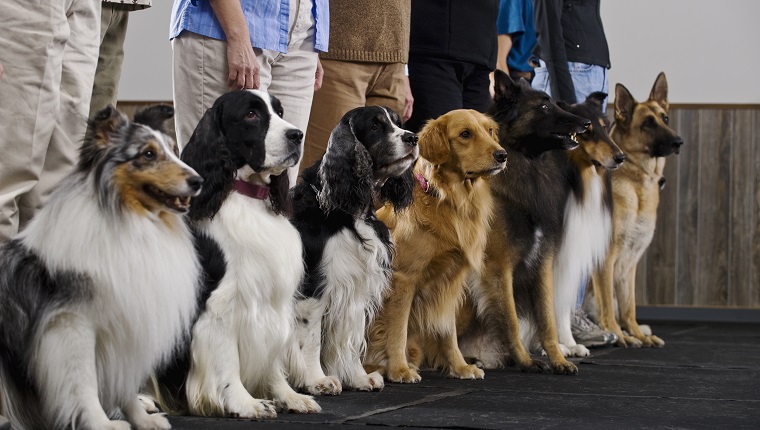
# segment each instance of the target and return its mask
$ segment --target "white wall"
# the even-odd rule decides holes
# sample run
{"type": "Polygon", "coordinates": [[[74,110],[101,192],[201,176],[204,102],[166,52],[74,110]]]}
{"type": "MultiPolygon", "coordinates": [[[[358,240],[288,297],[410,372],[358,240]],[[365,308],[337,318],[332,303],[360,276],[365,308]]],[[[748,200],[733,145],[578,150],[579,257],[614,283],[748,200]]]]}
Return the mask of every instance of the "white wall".
{"type": "MultiPolygon", "coordinates": [[[[638,100],[647,97],[658,71],[665,71],[668,77],[671,103],[760,103],[760,26],[756,23],[760,15],[760,0],[604,0],[600,8],[611,53],[610,87],[619,82],[625,84],[638,100]]],[[[119,99],[124,100],[157,101],[171,100],[171,47],[168,36],[172,0],[156,0],[150,9],[131,13],[119,99]]]]}

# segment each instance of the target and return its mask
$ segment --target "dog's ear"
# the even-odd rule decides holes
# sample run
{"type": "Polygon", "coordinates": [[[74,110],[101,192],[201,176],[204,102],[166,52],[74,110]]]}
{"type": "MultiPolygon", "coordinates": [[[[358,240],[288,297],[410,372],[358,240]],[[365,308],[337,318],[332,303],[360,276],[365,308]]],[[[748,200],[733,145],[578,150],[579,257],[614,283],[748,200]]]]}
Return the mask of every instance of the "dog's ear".
{"type": "Polygon", "coordinates": [[[181,160],[196,171],[204,180],[200,195],[192,198],[188,215],[190,219],[195,221],[213,218],[233,188],[233,181],[235,177],[236,168],[229,152],[226,139],[221,128],[220,120],[223,107],[219,104],[215,104],[205,112],[181,154],[181,160]]]}
{"type": "Polygon", "coordinates": [[[602,113],[604,109],[604,103],[608,96],[606,92],[596,91],[598,92],[593,92],[587,96],[585,102],[590,105],[596,108],[602,113]]]}
{"type": "Polygon", "coordinates": [[[279,175],[270,177],[271,181],[269,185],[269,197],[273,212],[289,217],[292,213],[292,201],[290,191],[290,185],[288,171],[287,169],[279,175]]]}
{"type": "Polygon", "coordinates": [[[413,166],[397,177],[389,178],[380,190],[380,199],[383,203],[390,202],[394,207],[394,211],[398,212],[407,207],[412,203],[414,185],[416,184],[413,173],[413,166]]]}
{"type": "Polygon", "coordinates": [[[656,101],[665,111],[669,111],[668,92],[668,86],[666,77],[664,72],[660,72],[657,77],[650,93],[649,98],[650,101],[656,101]]]}
{"type": "Polygon", "coordinates": [[[89,170],[95,162],[100,157],[111,147],[124,140],[115,138],[116,135],[124,135],[129,125],[129,120],[125,115],[115,109],[110,103],[107,107],[97,112],[93,117],[89,119],[84,141],[80,149],[80,155],[78,164],[79,170],[84,171],[89,170]]]}
{"type": "Polygon", "coordinates": [[[328,213],[333,210],[339,209],[353,216],[357,216],[372,204],[373,170],[371,155],[354,134],[352,121],[355,115],[346,115],[333,131],[329,139],[327,148],[318,172],[322,187],[318,194],[318,199],[321,209],[328,213]]]}
{"type": "Polygon", "coordinates": [[[615,92],[616,96],[614,104],[615,108],[615,118],[616,122],[627,126],[631,119],[633,113],[633,109],[637,102],[635,100],[626,87],[618,83],[616,85],[615,92]]]}
{"type": "Polygon", "coordinates": [[[428,121],[418,135],[419,138],[418,143],[420,151],[420,155],[434,165],[439,165],[444,163],[449,159],[450,153],[450,146],[446,129],[446,119],[440,118],[428,121]]]}
{"type": "Polygon", "coordinates": [[[110,104],[96,113],[88,122],[88,137],[91,138],[93,143],[101,147],[107,146],[110,141],[109,137],[113,133],[126,127],[129,123],[129,119],[112,105],[110,104]]]}
{"type": "Polygon", "coordinates": [[[156,105],[141,110],[134,114],[134,123],[142,124],[154,129],[166,133],[164,126],[165,121],[173,117],[174,115],[174,108],[169,105],[156,105]]]}
{"type": "Polygon", "coordinates": [[[519,88],[517,84],[509,77],[510,76],[497,68],[494,72],[494,101],[498,101],[504,99],[511,99],[516,93],[519,88]]]}

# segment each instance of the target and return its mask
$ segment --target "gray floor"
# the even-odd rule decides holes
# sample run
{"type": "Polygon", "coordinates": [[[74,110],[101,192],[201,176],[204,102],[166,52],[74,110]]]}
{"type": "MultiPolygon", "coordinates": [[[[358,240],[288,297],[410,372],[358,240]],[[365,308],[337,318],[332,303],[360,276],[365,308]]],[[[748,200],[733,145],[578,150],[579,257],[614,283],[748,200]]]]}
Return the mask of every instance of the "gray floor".
{"type": "Polygon", "coordinates": [[[518,428],[554,428],[613,429],[617,428],[760,429],[760,324],[677,323],[653,323],[653,330],[666,341],[665,349],[636,349],[608,348],[592,350],[592,357],[575,360],[579,367],[578,376],[567,376],[524,374],[513,368],[487,371],[485,381],[463,381],[447,379],[436,373],[423,372],[423,382],[415,385],[390,384],[380,393],[346,392],[339,396],[318,398],[324,413],[311,415],[281,414],[275,420],[257,421],[187,417],[174,417],[170,419],[175,429],[295,429],[307,427],[362,426],[366,425],[413,428],[478,429],[518,428]]]}

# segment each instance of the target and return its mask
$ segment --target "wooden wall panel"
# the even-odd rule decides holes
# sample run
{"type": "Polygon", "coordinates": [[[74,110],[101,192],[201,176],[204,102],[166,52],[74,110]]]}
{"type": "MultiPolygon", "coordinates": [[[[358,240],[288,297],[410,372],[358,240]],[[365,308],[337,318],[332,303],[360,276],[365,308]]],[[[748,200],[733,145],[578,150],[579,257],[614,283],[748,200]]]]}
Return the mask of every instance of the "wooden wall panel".
{"type": "Polygon", "coordinates": [[[709,109],[702,112],[700,120],[700,162],[699,194],[698,247],[699,277],[696,285],[695,302],[713,306],[726,305],[728,274],[727,262],[728,258],[728,224],[729,192],[728,187],[730,171],[729,166],[730,153],[729,148],[731,111],[709,109]]]}
{"type": "Polygon", "coordinates": [[[754,169],[754,181],[748,179],[754,183],[753,194],[747,198],[754,202],[753,207],[752,219],[751,224],[754,231],[748,232],[753,238],[750,255],[751,260],[750,271],[751,269],[750,279],[750,306],[756,307],[760,307],[760,131],[755,127],[760,127],[760,109],[754,111],[752,128],[753,132],[753,139],[751,140],[753,149],[754,169]]]}
{"type": "Polygon", "coordinates": [[[754,112],[747,110],[734,111],[734,118],[730,143],[738,143],[731,145],[730,170],[730,234],[728,282],[728,306],[750,306],[752,239],[753,199],[747,197],[753,195],[754,183],[752,138],[754,126],[753,122],[754,112]],[[742,141],[746,144],[737,144],[742,141]]]}
{"type": "Polygon", "coordinates": [[[681,305],[690,305],[694,303],[694,293],[698,278],[698,261],[697,257],[698,241],[697,229],[698,223],[699,193],[699,174],[700,156],[699,121],[700,111],[696,109],[682,109],[674,112],[679,119],[676,129],[684,141],[681,153],[673,158],[669,163],[678,165],[678,176],[670,180],[666,186],[677,188],[678,212],[678,220],[676,276],[677,292],[674,304],[681,305]]]}

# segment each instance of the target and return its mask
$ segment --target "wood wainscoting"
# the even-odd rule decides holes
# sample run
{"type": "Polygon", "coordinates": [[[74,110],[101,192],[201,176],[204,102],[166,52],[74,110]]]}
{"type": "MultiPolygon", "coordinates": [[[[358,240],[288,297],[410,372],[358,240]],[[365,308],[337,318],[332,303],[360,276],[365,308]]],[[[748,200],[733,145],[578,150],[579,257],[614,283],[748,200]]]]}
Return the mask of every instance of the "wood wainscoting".
{"type": "Polygon", "coordinates": [[[676,105],[671,107],[671,124],[685,141],[680,154],[669,157],[665,169],[666,185],[661,194],[657,225],[652,244],[640,262],[637,272],[636,300],[638,305],[675,305],[680,306],[760,308],[760,128],[760,106],[712,106],[676,105]]]}

